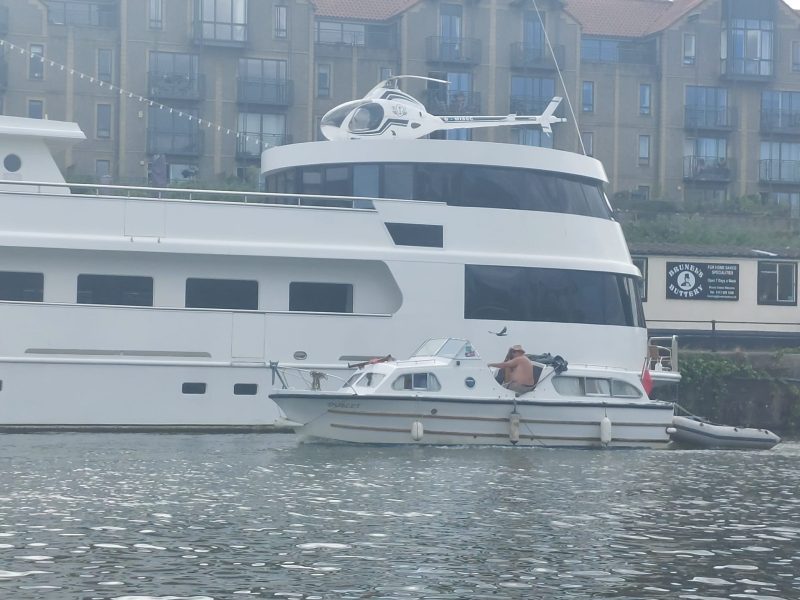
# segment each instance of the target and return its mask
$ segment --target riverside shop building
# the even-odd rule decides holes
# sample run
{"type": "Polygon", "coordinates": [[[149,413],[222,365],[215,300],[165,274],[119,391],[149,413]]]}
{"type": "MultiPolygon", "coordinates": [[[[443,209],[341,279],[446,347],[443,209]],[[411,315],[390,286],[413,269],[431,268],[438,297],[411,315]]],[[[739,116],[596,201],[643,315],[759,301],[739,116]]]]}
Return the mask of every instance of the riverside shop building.
{"type": "Polygon", "coordinates": [[[726,246],[697,246],[678,244],[632,243],[630,247],[633,260],[642,273],[644,305],[650,336],[679,335],[681,347],[730,348],[738,347],[751,349],[800,346],[800,313],[797,300],[797,279],[800,254],[796,249],[756,249],[726,246]]]}

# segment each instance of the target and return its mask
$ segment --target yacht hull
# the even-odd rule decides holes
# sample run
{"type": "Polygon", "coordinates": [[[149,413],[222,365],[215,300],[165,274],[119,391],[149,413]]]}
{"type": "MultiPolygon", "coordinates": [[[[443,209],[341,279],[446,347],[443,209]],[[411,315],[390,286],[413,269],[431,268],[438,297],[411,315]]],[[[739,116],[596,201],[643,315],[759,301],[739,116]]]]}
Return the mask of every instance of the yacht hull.
{"type": "Polygon", "coordinates": [[[617,448],[665,448],[670,440],[666,430],[672,423],[673,407],[670,403],[600,402],[553,400],[426,398],[373,397],[324,393],[276,392],[270,396],[281,408],[290,420],[302,424],[296,430],[302,437],[370,444],[489,445],[548,447],[617,448]],[[602,441],[601,423],[605,416],[610,420],[610,441],[602,441]]]}

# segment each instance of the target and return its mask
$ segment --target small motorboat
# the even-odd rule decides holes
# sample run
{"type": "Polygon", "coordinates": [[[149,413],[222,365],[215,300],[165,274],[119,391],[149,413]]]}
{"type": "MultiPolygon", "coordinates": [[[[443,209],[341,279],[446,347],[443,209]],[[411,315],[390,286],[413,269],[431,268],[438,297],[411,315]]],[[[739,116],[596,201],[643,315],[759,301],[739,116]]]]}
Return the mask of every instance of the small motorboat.
{"type": "Polygon", "coordinates": [[[672,428],[669,429],[672,440],[679,446],[695,448],[724,449],[770,449],[781,441],[780,437],[768,430],[764,429],[738,427],[715,424],[695,416],[681,416],[675,415],[673,419],[672,428]]]}
{"type": "MultiPolygon", "coordinates": [[[[396,360],[386,357],[363,363],[338,390],[304,389],[282,389],[269,394],[290,420],[300,424],[296,431],[304,438],[375,444],[500,445],[600,448],[642,447],[649,448],[666,448],[671,441],[667,428],[673,425],[674,404],[648,398],[638,373],[605,366],[568,364],[563,358],[546,355],[534,356],[533,366],[537,383],[531,391],[518,394],[496,382],[495,375],[468,340],[455,338],[428,339],[408,360],[396,360]]],[[[276,374],[278,380],[287,381],[280,373],[276,374]]]]}

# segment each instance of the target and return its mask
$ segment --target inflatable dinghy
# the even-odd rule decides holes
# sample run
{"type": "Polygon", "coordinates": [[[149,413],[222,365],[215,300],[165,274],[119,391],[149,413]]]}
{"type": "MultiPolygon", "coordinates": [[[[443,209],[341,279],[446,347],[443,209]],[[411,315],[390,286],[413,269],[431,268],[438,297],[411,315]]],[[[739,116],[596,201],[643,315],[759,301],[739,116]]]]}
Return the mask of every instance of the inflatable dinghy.
{"type": "Polygon", "coordinates": [[[780,437],[770,431],[763,429],[737,427],[714,424],[695,417],[673,416],[673,427],[668,430],[673,441],[684,447],[726,449],[770,449],[780,442],[780,437]]]}

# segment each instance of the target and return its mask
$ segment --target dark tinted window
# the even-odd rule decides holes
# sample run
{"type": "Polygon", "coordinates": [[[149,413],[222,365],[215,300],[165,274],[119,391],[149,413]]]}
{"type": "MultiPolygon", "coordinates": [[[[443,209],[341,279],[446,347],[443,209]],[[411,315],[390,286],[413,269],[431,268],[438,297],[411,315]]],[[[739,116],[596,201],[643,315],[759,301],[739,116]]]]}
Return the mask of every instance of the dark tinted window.
{"type": "Polygon", "coordinates": [[[644,327],[644,320],[636,280],[631,276],[610,273],[574,270],[474,265],[465,265],[465,318],[520,321],[535,321],[615,325],[644,327]]]}
{"type": "Polygon", "coordinates": [[[153,306],[153,278],[140,276],[98,275],[80,274],[78,278],[77,302],[81,304],[93,304],[143,306],[153,306]]]}
{"type": "MultiPolygon", "coordinates": [[[[267,189],[271,191],[304,194],[352,195],[443,202],[450,205],[564,213],[608,219],[612,218],[612,213],[602,189],[601,183],[590,179],[556,173],[506,167],[428,163],[376,164],[354,166],[340,165],[325,167],[302,167],[274,173],[267,178],[267,189]]],[[[316,203],[316,200],[304,200],[303,204],[316,203]]]]}
{"type": "Polygon", "coordinates": [[[258,386],[254,383],[250,384],[246,383],[238,383],[234,385],[234,395],[256,395],[258,386]]]}
{"type": "Polygon", "coordinates": [[[182,383],[182,394],[192,394],[197,395],[206,393],[206,383],[192,382],[182,383]]]}
{"type": "Polygon", "coordinates": [[[306,282],[291,282],[290,287],[289,311],[329,312],[348,313],[353,312],[353,288],[352,284],[306,282]]]}
{"type": "Polygon", "coordinates": [[[43,300],[43,273],[14,272],[0,271],[0,300],[42,302],[43,300]]]}
{"type": "Polygon", "coordinates": [[[257,281],[243,280],[209,279],[189,278],[186,282],[186,308],[205,308],[251,310],[258,310],[258,285],[257,281]]]}
{"type": "Polygon", "coordinates": [[[443,227],[439,225],[431,225],[400,223],[387,223],[385,224],[393,240],[396,245],[430,247],[443,247],[443,227]]]}

